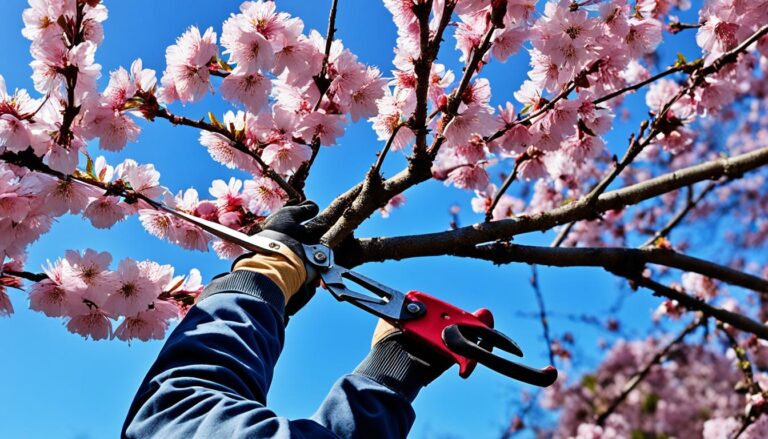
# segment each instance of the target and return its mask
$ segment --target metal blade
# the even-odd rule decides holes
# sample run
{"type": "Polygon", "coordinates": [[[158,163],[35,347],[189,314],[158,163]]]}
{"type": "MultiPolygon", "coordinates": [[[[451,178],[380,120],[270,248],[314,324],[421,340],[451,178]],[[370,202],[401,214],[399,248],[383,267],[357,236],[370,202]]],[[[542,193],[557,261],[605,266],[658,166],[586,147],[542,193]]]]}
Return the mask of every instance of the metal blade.
{"type": "Polygon", "coordinates": [[[223,240],[239,245],[247,250],[254,251],[264,251],[264,247],[257,245],[257,239],[253,236],[248,235],[217,223],[210,221],[170,208],[166,206],[160,205],[159,208],[168,213],[195,225],[209,233],[223,240]]]}

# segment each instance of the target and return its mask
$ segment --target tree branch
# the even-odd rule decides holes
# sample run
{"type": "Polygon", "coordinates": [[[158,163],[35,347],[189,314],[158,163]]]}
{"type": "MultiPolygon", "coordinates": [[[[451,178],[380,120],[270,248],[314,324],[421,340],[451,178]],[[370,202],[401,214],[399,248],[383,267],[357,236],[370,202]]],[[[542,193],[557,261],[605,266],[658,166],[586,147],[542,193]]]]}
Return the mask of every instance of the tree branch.
{"type": "Polygon", "coordinates": [[[289,202],[298,202],[304,198],[301,194],[267,164],[265,163],[260,155],[246,146],[234,133],[230,132],[227,128],[217,124],[208,123],[201,119],[195,120],[185,117],[172,114],[165,108],[159,108],[155,116],[167,120],[174,125],[179,125],[188,126],[215,133],[222,135],[230,141],[229,145],[236,150],[245,154],[252,158],[260,167],[266,176],[274,181],[286,192],[289,197],[289,202]]]}
{"type": "Polygon", "coordinates": [[[602,426],[610,415],[625,401],[627,397],[648,375],[653,367],[661,363],[675,346],[683,341],[685,337],[694,331],[701,325],[705,323],[707,319],[698,318],[687,325],[683,331],[660,350],[656,353],[646,365],[632,376],[625,384],[619,395],[603,410],[596,414],[596,424],[602,426]]]}
{"type": "MultiPolygon", "coordinates": [[[[313,108],[313,112],[318,110],[331,84],[331,80],[328,76],[328,68],[330,60],[330,54],[335,36],[336,29],[335,25],[338,6],[338,0],[332,0],[329,14],[323,62],[320,73],[313,78],[319,91],[318,99],[313,108]]],[[[289,185],[296,190],[301,193],[301,199],[305,198],[303,193],[306,180],[309,176],[310,171],[319,153],[321,146],[319,138],[314,138],[310,144],[310,147],[312,152],[309,161],[302,163],[295,173],[289,178],[289,185]]]]}
{"type": "Polygon", "coordinates": [[[693,189],[690,185],[689,188],[689,197],[684,207],[678,212],[660,229],[654,233],[652,237],[642,244],[641,247],[647,247],[652,245],[660,238],[665,237],[675,228],[680,224],[683,220],[696,206],[700,202],[715,188],[718,186],[718,182],[710,182],[695,198],[691,196],[693,189]]]}
{"type": "Polygon", "coordinates": [[[700,299],[688,295],[654,281],[648,277],[636,272],[626,271],[619,269],[610,271],[618,276],[624,277],[632,282],[636,285],[652,290],[654,295],[664,297],[670,300],[676,301],[681,306],[690,311],[697,311],[708,317],[711,317],[721,322],[728,324],[734,328],[755,335],[762,340],[768,340],[768,326],[743,315],[712,306],[700,299]]]}
{"type": "Polygon", "coordinates": [[[724,176],[736,177],[768,164],[768,147],[729,158],[723,158],[682,169],[639,183],[599,195],[592,207],[583,199],[549,211],[486,223],[480,223],[448,231],[418,235],[401,236],[388,238],[371,238],[359,240],[356,246],[357,253],[341,255],[347,264],[355,265],[370,261],[382,261],[388,259],[402,259],[412,257],[454,254],[468,246],[498,240],[507,240],[517,235],[534,231],[544,231],[556,226],[580,220],[594,218],[596,213],[624,208],[704,180],[717,179],[724,176]]]}
{"type": "Polygon", "coordinates": [[[538,316],[542,326],[543,336],[547,345],[549,361],[549,364],[555,365],[555,358],[552,346],[552,341],[550,335],[548,318],[542,294],[539,283],[538,271],[536,265],[531,265],[531,275],[530,282],[536,298],[539,310],[538,316]]]}
{"type": "Polygon", "coordinates": [[[523,263],[562,267],[602,267],[610,271],[616,268],[632,268],[638,270],[647,263],[654,264],[696,273],[751,290],[768,295],[768,280],[736,270],[732,268],[663,248],[625,248],[617,247],[573,248],[528,246],[508,243],[493,243],[457,251],[455,255],[492,261],[496,264],[523,263]]]}

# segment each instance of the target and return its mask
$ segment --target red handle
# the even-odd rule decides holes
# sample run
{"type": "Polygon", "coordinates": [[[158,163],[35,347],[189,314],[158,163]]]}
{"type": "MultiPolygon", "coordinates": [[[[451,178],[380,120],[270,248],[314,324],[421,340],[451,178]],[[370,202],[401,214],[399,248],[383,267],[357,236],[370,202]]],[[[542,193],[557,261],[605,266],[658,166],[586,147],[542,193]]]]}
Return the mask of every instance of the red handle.
{"type": "Polygon", "coordinates": [[[459,366],[459,375],[463,378],[467,378],[473,371],[478,362],[455,353],[450,350],[443,339],[443,331],[447,326],[455,325],[485,327],[493,328],[494,322],[492,313],[486,309],[480,309],[473,314],[456,307],[448,303],[426,294],[418,291],[409,291],[406,296],[406,301],[421,303],[422,307],[426,312],[420,317],[399,322],[399,326],[403,333],[420,341],[454,360],[459,366]]]}

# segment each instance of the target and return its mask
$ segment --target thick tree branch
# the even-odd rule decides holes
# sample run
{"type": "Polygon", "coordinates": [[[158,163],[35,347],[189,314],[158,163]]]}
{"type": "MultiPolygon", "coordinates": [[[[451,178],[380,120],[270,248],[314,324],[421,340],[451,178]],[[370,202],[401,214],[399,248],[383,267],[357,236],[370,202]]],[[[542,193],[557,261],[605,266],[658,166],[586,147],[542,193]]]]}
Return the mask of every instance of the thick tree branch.
{"type": "Polygon", "coordinates": [[[488,260],[498,264],[506,264],[514,262],[561,267],[602,267],[611,270],[618,268],[626,269],[631,268],[638,269],[647,263],[660,265],[685,271],[693,272],[754,291],[768,294],[768,280],[736,270],[732,268],[663,248],[641,248],[637,249],[616,247],[577,248],[545,247],[521,245],[506,243],[493,243],[458,251],[454,255],[488,260]]]}
{"type": "Polygon", "coordinates": [[[718,179],[725,176],[734,178],[768,164],[768,148],[762,148],[735,157],[719,159],[675,171],[640,183],[602,194],[591,206],[583,199],[549,211],[486,223],[480,223],[448,231],[418,235],[362,239],[356,244],[357,254],[343,254],[346,263],[355,265],[370,261],[380,261],[388,259],[402,259],[412,257],[453,254],[472,245],[499,240],[508,240],[517,235],[534,231],[544,231],[556,226],[576,221],[594,218],[596,214],[612,210],[621,209],[701,181],[718,179]]]}

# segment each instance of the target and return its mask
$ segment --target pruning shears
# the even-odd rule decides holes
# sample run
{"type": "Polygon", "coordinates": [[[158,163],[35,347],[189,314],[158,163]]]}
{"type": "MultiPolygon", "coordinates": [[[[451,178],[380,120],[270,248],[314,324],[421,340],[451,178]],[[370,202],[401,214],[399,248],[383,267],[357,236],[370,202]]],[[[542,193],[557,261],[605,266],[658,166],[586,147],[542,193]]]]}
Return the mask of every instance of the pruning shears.
{"type": "MultiPolygon", "coordinates": [[[[403,293],[344,267],[335,264],[333,251],[324,244],[307,245],[303,246],[308,261],[318,273],[325,288],[339,301],[344,301],[385,320],[402,331],[405,335],[459,364],[459,375],[463,378],[469,377],[478,363],[506,376],[535,386],[546,387],[554,383],[558,375],[557,370],[551,365],[541,369],[533,368],[496,355],[492,352],[494,348],[520,357],[524,355],[517,343],[494,327],[494,319],[490,310],[484,308],[470,313],[432,296],[418,291],[403,293]],[[356,284],[372,294],[361,293],[347,287],[345,280],[356,284]]],[[[160,205],[159,209],[191,223],[219,238],[239,245],[246,250],[271,253],[275,252],[275,242],[270,239],[256,235],[251,236],[210,221],[160,205]]]]}

